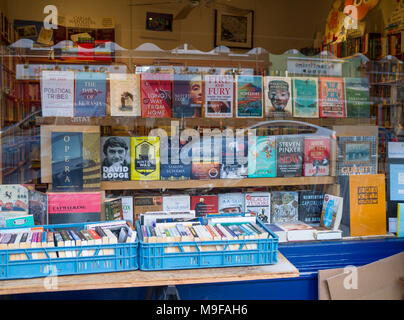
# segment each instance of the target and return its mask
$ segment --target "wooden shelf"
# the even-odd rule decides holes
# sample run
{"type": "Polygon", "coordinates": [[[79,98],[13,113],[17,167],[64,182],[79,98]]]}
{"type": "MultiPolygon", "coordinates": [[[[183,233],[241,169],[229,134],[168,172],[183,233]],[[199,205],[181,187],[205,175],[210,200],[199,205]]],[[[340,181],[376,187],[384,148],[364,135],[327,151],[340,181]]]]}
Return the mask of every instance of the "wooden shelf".
{"type": "Polygon", "coordinates": [[[324,177],[301,177],[279,178],[260,178],[238,179],[224,179],[202,180],[165,181],[101,181],[101,190],[131,190],[154,189],[186,189],[225,188],[259,187],[270,186],[283,186],[306,185],[330,185],[336,182],[335,177],[326,176],[324,177]]]}

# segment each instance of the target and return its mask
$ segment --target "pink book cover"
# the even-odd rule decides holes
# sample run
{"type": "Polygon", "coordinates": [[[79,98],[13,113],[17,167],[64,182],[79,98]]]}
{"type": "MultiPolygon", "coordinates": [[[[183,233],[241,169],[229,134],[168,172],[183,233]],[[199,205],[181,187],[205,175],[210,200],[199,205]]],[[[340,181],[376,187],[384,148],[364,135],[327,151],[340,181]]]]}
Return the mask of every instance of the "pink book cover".
{"type": "Polygon", "coordinates": [[[345,108],[344,85],[343,78],[323,77],[319,77],[319,117],[338,118],[345,118],[345,108]]]}
{"type": "Polygon", "coordinates": [[[330,167],[330,139],[326,137],[320,137],[316,138],[304,138],[304,163],[303,167],[304,172],[304,176],[328,176],[330,173],[329,169],[330,167]]]}
{"type": "Polygon", "coordinates": [[[172,90],[173,74],[161,74],[143,73],[141,76],[141,109],[143,118],[171,118],[172,98],[172,90]]]}

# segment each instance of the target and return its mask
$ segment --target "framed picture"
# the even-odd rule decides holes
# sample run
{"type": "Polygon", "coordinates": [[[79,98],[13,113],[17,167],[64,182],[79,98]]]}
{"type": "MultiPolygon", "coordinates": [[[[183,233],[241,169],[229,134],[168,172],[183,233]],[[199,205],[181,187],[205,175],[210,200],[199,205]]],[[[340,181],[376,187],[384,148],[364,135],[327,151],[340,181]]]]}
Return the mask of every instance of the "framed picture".
{"type": "Polygon", "coordinates": [[[146,12],[146,30],[155,31],[161,31],[172,32],[173,30],[173,14],[169,14],[152,12],[146,12]]]}
{"type": "Polygon", "coordinates": [[[214,43],[215,47],[220,46],[224,46],[232,48],[252,49],[253,45],[253,26],[254,12],[250,11],[246,14],[239,14],[225,11],[221,10],[215,10],[215,34],[214,43]]]}
{"type": "Polygon", "coordinates": [[[343,151],[344,157],[343,155],[344,162],[348,163],[363,164],[371,164],[372,147],[372,143],[369,141],[352,141],[350,142],[346,141],[343,146],[343,151]]]}

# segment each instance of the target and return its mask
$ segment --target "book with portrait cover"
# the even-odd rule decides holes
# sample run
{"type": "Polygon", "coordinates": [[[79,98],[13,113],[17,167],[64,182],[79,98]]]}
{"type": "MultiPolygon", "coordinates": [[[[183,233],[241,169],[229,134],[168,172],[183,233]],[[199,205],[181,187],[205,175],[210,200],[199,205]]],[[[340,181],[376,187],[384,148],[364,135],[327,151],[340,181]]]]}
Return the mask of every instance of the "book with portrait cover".
{"type": "Polygon", "coordinates": [[[276,136],[276,147],[277,169],[277,177],[293,177],[302,176],[303,168],[303,161],[304,141],[303,137],[295,135],[288,135],[284,136],[276,136]]]}
{"type": "Polygon", "coordinates": [[[293,113],[292,96],[292,81],[290,77],[266,76],[264,79],[265,107],[265,113],[266,117],[282,118],[285,117],[292,117],[293,113]]]}
{"type": "Polygon", "coordinates": [[[75,117],[105,117],[106,113],[106,73],[96,72],[76,72],[75,77],[75,117]]]}
{"type": "Polygon", "coordinates": [[[319,118],[318,92],[318,79],[315,77],[297,77],[293,79],[293,117],[315,118],[319,118]]]}
{"type": "Polygon", "coordinates": [[[373,174],[377,174],[377,149],[376,142],[377,140],[375,136],[342,136],[338,138],[338,158],[337,175],[339,176],[373,174]]]}
{"type": "Polygon", "coordinates": [[[217,214],[219,213],[218,208],[218,195],[195,195],[191,196],[191,210],[195,210],[195,216],[198,217],[205,216],[209,214],[217,214]]]}
{"type": "Polygon", "coordinates": [[[174,74],[173,89],[173,116],[176,118],[194,118],[201,117],[202,107],[202,78],[201,74],[174,74]]]}
{"type": "Polygon", "coordinates": [[[248,136],[248,177],[253,178],[276,177],[276,140],[274,136],[248,136]]]}
{"type": "Polygon", "coordinates": [[[323,204],[324,196],[324,192],[318,191],[313,191],[300,191],[299,194],[298,220],[310,224],[315,224],[319,225],[320,223],[321,213],[323,204]]]}
{"type": "Polygon", "coordinates": [[[229,75],[204,75],[205,91],[205,117],[210,118],[233,118],[234,93],[234,80],[233,76],[229,75]]]}
{"type": "Polygon", "coordinates": [[[163,74],[151,73],[143,73],[141,76],[141,110],[142,118],[170,118],[172,113],[171,111],[172,103],[172,83],[173,75],[167,73],[163,74]]]}
{"type": "Polygon", "coordinates": [[[14,184],[6,185],[8,184],[0,185],[0,212],[12,212],[10,211],[16,212],[16,211],[28,213],[29,209],[29,191],[26,187],[22,185],[14,184]]]}
{"type": "Polygon", "coordinates": [[[236,97],[237,101],[236,110],[237,110],[236,115],[237,118],[261,118],[264,116],[263,105],[263,99],[262,76],[258,76],[236,75],[236,91],[237,89],[236,97]]]}
{"type": "Polygon", "coordinates": [[[241,213],[245,213],[245,197],[243,193],[222,193],[218,195],[218,208],[219,214],[241,213]]]}
{"type": "Polygon", "coordinates": [[[222,155],[220,167],[220,179],[239,179],[248,177],[248,138],[243,136],[239,137],[230,137],[222,136],[222,155]]]}
{"type": "Polygon", "coordinates": [[[294,222],[298,221],[298,205],[299,197],[298,192],[290,191],[272,191],[271,194],[271,223],[294,222]]]}
{"type": "Polygon", "coordinates": [[[304,137],[304,159],[303,170],[304,176],[328,176],[330,173],[330,154],[331,156],[330,137],[304,137]]]}
{"type": "Polygon", "coordinates": [[[106,136],[101,137],[101,161],[102,181],[125,181],[130,180],[130,164],[131,160],[130,151],[130,137],[106,136]]]}
{"type": "Polygon", "coordinates": [[[74,71],[42,71],[41,78],[41,92],[42,114],[43,117],[74,117],[74,71]]]}
{"type": "Polygon", "coordinates": [[[56,193],[50,192],[48,195],[48,210],[49,224],[65,224],[72,223],[93,222],[101,220],[101,192],[78,192],[73,193],[69,192],[61,193],[56,193]]]}
{"type": "Polygon", "coordinates": [[[370,87],[368,78],[344,78],[345,95],[346,105],[346,109],[347,117],[352,118],[370,118],[370,87]]]}
{"type": "Polygon", "coordinates": [[[344,82],[343,78],[325,77],[319,77],[319,117],[340,118],[345,118],[345,101],[344,86],[344,82]]]}
{"type": "Polygon", "coordinates": [[[245,194],[245,212],[248,213],[253,214],[263,222],[266,223],[270,223],[271,219],[270,220],[271,205],[270,192],[250,192],[245,194]]]}
{"type": "Polygon", "coordinates": [[[131,137],[131,180],[160,180],[160,137],[131,137]]]}
{"type": "Polygon", "coordinates": [[[191,172],[192,166],[191,162],[185,164],[181,156],[181,152],[183,148],[188,142],[184,140],[180,139],[173,143],[171,138],[166,138],[167,143],[163,143],[163,140],[160,141],[160,180],[189,180],[191,177],[191,172]]]}
{"type": "Polygon", "coordinates": [[[110,108],[111,116],[132,116],[136,117],[141,116],[140,82],[140,74],[132,74],[114,73],[110,73],[110,108]]]}

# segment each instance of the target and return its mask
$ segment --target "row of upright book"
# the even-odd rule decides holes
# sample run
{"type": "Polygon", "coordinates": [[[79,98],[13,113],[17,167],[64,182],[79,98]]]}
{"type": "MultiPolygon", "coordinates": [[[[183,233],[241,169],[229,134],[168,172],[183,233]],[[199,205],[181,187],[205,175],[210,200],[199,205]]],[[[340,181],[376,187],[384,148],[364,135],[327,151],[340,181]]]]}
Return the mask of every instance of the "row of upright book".
{"type": "Polygon", "coordinates": [[[42,113],[44,117],[85,117],[126,116],[148,118],[196,118],[200,117],[215,118],[242,118],[289,117],[320,118],[369,117],[370,98],[368,80],[364,78],[308,77],[285,77],[250,75],[213,75],[157,73],[130,74],[91,72],[57,71],[42,71],[41,82],[42,113]]]}

